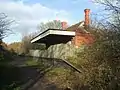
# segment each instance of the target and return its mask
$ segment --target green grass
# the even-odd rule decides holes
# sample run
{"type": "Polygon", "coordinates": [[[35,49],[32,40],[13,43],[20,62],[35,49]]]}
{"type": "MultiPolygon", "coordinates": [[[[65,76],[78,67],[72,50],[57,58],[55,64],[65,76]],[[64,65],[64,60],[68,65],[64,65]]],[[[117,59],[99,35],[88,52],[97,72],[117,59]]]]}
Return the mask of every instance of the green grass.
{"type": "Polygon", "coordinates": [[[30,59],[31,60],[27,60],[25,63],[25,65],[30,66],[39,65],[39,64],[36,60],[30,59]]]}
{"type": "Polygon", "coordinates": [[[54,68],[50,71],[48,73],[49,78],[50,76],[54,76],[62,74],[60,75],[64,74],[63,75],[67,73],[69,73],[70,70],[66,69],[61,67],[62,68],[54,68]]]}
{"type": "Polygon", "coordinates": [[[68,69],[66,69],[62,67],[57,67],[59,68],[53,68],[51,71],[47,72],[45,76],[48,81],[54,83],[55,83],[58,88],[65,88],[70,86],[69,82],[69,78],[68,80],[70,74],[70,70],[68,69]]]}

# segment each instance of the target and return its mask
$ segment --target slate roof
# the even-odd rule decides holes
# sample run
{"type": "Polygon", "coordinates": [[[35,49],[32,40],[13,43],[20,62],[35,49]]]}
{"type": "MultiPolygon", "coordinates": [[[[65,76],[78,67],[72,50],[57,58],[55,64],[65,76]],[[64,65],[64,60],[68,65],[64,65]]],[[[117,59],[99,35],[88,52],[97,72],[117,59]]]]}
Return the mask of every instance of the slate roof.
{"type": "Polygon", "coordinates": [[[88,31],[84,29],[84,21],[80,21],[82,22],[79,22],[67,28],[66,30],[75,31],[77,31],[81,33],[90,33],[88,31]]]}

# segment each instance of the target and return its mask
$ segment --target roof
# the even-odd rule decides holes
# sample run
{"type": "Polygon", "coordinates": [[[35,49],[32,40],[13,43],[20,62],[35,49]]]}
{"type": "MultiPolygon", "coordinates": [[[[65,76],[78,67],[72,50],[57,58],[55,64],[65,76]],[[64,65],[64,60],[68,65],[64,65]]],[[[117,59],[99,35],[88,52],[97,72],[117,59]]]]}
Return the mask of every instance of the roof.
{"type": "Polygon", "coordinates": [[[70,31],[58,29],[49,29],[45,31],[40,34],[31,40],[31,43],[37,42],[44,43],[53,44],[60,43],[60,42],[64,43],[68,41],[73,37],[75,36],[75,32],[74,31],[70,31]]]}
{"type": "Polygon", "coordinates": [[[71,30],[69,31],[77,30],[79,26],[83,23],[83,21],[78,23],[77,23],[67,28],[66,30],[71,30]]]}
{"type": "Polygon", "coordinates": [[[66,30],[71,31],[77,31],[81,33],[87,33],[89,32],[85,30],[84,27],[84,21],[80,21],[82,22],[79,22],[67,28],[66,30]]]}
{"type": "Polygon", "coordinates": [[[84,21],[82,21],[69,27],[65,30],[59,29],[50,29],[46,30],[35,37],[31,40],[31,43],[37,42],[42,43],[51,44],[52,45],[53,44],[64,43],[72,39],[73,36],[74,38],[75,34],[76,31],[82,34],[88,33],[84,28],[84,21]]]}

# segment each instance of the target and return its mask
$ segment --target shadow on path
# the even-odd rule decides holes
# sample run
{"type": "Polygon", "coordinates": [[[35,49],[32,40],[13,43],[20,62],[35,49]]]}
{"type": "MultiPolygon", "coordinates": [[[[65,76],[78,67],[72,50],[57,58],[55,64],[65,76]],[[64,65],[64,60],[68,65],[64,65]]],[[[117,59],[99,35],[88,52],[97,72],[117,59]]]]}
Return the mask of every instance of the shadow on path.
{"type": "Polygon", "coordinates": [[[50,68],[40,70],[39,66],[26,66],[22,67],[6,66],[0,66],[0,90],[14,90],[12,89],[18,87],[22,87],[20,90],[21,90],[21,89],[26,90],[28,89],[30,85],[34,84],[36,81],[37,80],[43,76],[47,71],[51,69],[51,67],[48,67],[50,68]]]}
{"type": "Polygon", "coordinates": [[[69,65],[69,63],[64,61],[64,60],[53,58],[36,57],[32,58],[34,57],[18,56],[13,60],[13,61],[8,64],[10,65],[3,65],[1,66],[0,64],[0,90],[64,90],[62,89],[57,88],[56,84],[52,83],[48,81],[43,78],[46,73],[47,72],[53,68],[54,67],[62,67],[71,69],[75,70],[75,68],[74,67],[69,65]],[[25,65],[25,62],[31,60],[31,59],[35,60],[38,64],[39,63],[43,64],[42,68],[39,64],[37,65],[31,65],[29,66],[25,65]],[[20,89],[16,89],[14,88],[19,88],[20,86],[20,89]]]}

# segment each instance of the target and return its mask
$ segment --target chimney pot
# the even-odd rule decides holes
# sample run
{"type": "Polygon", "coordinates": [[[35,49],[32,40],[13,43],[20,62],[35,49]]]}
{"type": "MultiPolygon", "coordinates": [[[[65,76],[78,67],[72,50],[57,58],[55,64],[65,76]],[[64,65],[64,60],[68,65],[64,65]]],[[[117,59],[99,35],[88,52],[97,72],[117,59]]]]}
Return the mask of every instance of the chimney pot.
{"type": "Polygon", "coordinates": [[[85,14],[85,29],[88,29],[90,22],[89,16],[90,12],[90,9],[86,9],[84,10],[85,14]]]}
{"type": "Polygon", "coordinates": [[[64,31],[67,27],[67,22],[63,21],[62,23],[61,21],[62,27],[62,28],[64,31]]]}

